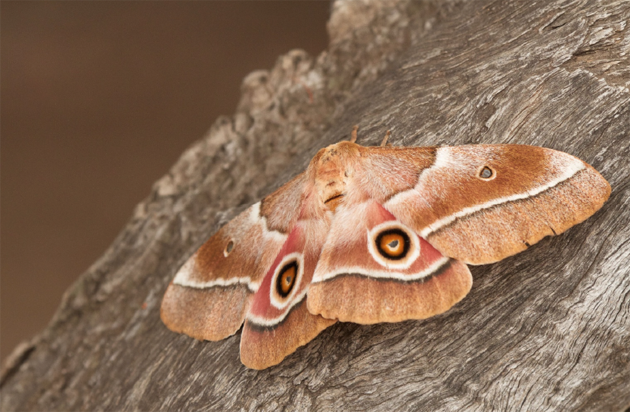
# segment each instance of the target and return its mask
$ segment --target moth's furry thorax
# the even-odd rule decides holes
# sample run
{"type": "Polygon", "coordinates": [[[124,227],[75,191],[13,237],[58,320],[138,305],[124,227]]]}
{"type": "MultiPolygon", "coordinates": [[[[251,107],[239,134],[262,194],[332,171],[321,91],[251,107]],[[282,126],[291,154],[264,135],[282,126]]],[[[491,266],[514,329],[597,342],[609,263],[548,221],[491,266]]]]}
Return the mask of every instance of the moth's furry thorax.
{"type": "Polygon", "coordinates": [[[351,142],[344,141],[320,150],[311,162],[310,168],[314,171],[315,189],[318,194],[321,201],[329,210],[333,211],[343,202],[343,198],[346,194],[347,184],[348,180],[354,175],[358,160],[361,156],[361,146],[351,142]]]}

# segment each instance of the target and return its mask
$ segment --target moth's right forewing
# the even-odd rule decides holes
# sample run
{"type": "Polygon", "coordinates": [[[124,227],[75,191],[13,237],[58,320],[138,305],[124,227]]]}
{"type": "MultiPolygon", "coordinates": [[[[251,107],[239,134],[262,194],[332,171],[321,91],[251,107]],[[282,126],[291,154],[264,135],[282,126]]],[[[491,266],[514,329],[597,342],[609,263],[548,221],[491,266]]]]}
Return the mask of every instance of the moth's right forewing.
{"type": "Polygon", "coordinates": [[[223,227],[193,254],[180,269],[166,291],[161,308],[161,318],[169,329],[195,338],[215,341],[223,339],[235,333],[243,323],[252,296],[258,289],[263,278],[273,263],[296,220],[304,184],[304,174],[301,174],[261,201],[253,205],[223,227]]]}

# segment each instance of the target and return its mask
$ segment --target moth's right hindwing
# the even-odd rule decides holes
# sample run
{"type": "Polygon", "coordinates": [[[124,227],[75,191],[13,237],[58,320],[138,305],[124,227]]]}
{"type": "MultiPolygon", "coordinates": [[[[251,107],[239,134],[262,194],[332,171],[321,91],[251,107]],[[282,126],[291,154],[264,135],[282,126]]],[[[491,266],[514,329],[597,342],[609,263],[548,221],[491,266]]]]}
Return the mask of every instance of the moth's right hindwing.
{"type": "Polygon", "coordinates": [[[242,363],[250,368],[261,369],[277,364],[299,347],[314,339],[322,330],[336,322],[310,313],[306,305],[306,296],[329,226],[327,219],[302,219],[297,222],[270,270],[264,278],[247,314],[241,338],[240,354],[242,363]]]}

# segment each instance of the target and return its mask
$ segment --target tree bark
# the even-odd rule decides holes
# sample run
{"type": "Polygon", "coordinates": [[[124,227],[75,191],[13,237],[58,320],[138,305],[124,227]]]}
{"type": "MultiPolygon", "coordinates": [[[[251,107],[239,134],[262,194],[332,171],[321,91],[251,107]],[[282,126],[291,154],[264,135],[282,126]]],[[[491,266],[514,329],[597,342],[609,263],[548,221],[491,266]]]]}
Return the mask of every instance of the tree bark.
{"type": "Polygon", "coordinates": [[[18,348],[4,367],[1,384],[1,410],[385,410],[552,410],[625,411],[630,405],[630,54],[630,3],[623,1],[406,1],[360,0],[334,4],[329,27],[331,47],[315,60],[298,50],[281,57],[271,71],[254,72],[243,81],[241,101],[234,117],[217,119],[207,136],[188,149],[134,212],[133,217],[106,253],[68,290],[55,317],[41,335],[18,348]],[[410,146],[481,143],[514,143],[538,145],[568,152],[593,165],[613,185],[610,200],[591,218],[558,237],[547,238],[523,253],[492,265],[471,267],[474,283],[470,294],[447,313],[428,320],[366,326],[338,322],[277,366],[261,371],[248,370],[239,362],[239,334],[219,342],[201,342],[166,330],[159,318],[160,299],[177,269],[206,239],[233,216],[301,171],[317,150],[347,137],[354,124],[360,124],[359,144],[376,145],[389,128],[392,144],[410,146]]]}

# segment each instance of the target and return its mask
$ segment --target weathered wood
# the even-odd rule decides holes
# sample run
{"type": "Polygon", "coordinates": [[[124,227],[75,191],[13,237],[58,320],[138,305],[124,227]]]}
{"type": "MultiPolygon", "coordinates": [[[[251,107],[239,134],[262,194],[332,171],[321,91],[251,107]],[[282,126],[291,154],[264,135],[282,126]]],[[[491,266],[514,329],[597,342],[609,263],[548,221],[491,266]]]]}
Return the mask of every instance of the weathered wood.
{"type": "Polygon", "coordinates": [[[630,47],[630,3],[623,1],[495,1],[416,3],[402,0],[336,3],[332,10],[330,49],[315,61],[299,51],[281,57],[272,72],[255,72],[244,80],[242,101],[234,118],[220,118],[206,137],[191,147],[137,208],[131,220],[104,256],[70,289],[48,329],[16,355],[3,376],[1,410],[335,410],[574,410],[605,411],[624,410],[630,406],[630,47]],[[362,144],[377,144],[387,128],[392,130],[391,142],[398,145],[485,143],[523,143],[555,148],[575,155],[596,167],[612,183],[612,197],[595,216],[558,237],[543,240],[529,250],[496,264],[471,268],[475,282],[469,296],[446,314],[428,320],[369,326],[336,324],[276,367],[261,371],[246,370],[238,358],[239,334],[218,343],[200,342],[168,331],[159,320],[160,298],[179,265],[221,224],[304,168],[311,155],[318,149],[345,137],[356,122],[361,126],[362,144]]]}

